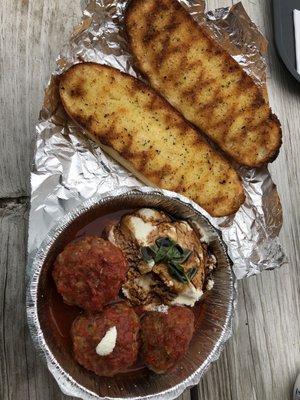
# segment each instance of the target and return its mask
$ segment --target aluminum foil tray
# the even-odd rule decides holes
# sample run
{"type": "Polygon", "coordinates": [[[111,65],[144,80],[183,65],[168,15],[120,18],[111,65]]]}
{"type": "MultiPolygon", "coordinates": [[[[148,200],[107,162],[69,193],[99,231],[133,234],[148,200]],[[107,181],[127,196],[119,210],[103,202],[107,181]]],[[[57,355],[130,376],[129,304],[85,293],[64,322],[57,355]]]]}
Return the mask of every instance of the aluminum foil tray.
{"type": "Polygon", "coordinates": [[[87,400],[118,398],[129,399],[172,399],[178,396],[188,387],[197,384],[210,364],[217,359],[225,343],[231,335],[231,328],[236,295],[235,284],[236,280],[231,268],[231,263],[227,255],[226,247],[218,232],[201,213],[201,209],[193,202],[175,193],[146,187],[132,189],[120,188],[87,201],[81,206],[64,216],[57,226],[50,231],[36,255],[32,267],[34,271],[28,292],[27,307],[30,330],[36,345],[42,353],[49,369],[64,393],[87,400]],[[142,207],[153,207],[167,212],[174,217],[187,220],[195,229],[199,229],[208,238],[211,250],[218,260],[218,264],[213,276],[215,286],[202,299],[197,312],[195,333],[186,356],[179,362],[174,371],[167,374],[157,375],[145,368],[131,373],[121,374],[111,378],[98,377],[84,369],[74,360],[71,349],[60,335],[51,315],[51,308],[48,301],[51,288],[51,271],[55,258],[76,232],[88,223],[98,217],[122,209],[139,208],[142,207]]]}

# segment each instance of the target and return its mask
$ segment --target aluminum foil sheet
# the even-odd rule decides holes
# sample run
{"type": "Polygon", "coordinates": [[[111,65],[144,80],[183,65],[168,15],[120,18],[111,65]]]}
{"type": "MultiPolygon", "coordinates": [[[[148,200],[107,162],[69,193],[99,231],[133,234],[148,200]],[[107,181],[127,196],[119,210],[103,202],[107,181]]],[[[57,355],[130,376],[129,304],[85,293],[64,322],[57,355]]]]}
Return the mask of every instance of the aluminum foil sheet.
{"type": "MultiPolygon", "coordinates": [[[[100,150],[94,143],[90,141],[78,127],[68,121],[58,100],[57,85],[57,76],[74,64],[83,61],[91,61],[107,64],[142,79],[134,68],[131,55],[128,51],[122,23],[127,0],[93,0],[88,3],[82,2],[84,9],[81,23],[73,32],[57,59],[57,67],[46,90],[44,103],[37,126],[37,142],[31,178],[32,190],[29,235],[29,249],[30,259],[52,226],[69,211],[91,197],[122,186],[130,187],[142,184],[127,171],[100,150]]],[[[282,210],[278,195],[267,168],[256,170],[237,168],[243,179],[246,195],[246,202],[235,215],[228,218],[212,218],[203,210],[213,225],[219,228],[228,247],[230,256],[234,264],[234,271],[238,279],[258,273],[265,269],[273,269],[280,266],[286,261],[278,240],[278,236],[282,223],[282,210]]],[[[264,89],[267,97],[265,82],[266,70],[264,56],[267,46],[266,41],[246,13],[240,2],[231,8],[223,8],[204,14],[205,3],[201,0],[180,0],[198,22],[205,25],[208,30],[264,89]]]]}
{"type": "Polygon", "coordinates": [[[232,334],[232,323],[236,298],[236,279],[232,271],[225,245],[218,232],[202,214],[202,209],[196,204],[185,197],[173,192],[146,187],[129,188],[121,187],[110,192],[99,194],[63,216],[55,227],[51,229],[37,252],[32,265],[33,274],[27,294],[27,311],[30,330],[36,345],[47,363],[48,368],[64,393],[86,400],[108,400],[112,399],[137,400],[171,400],[177,397],[186,389],[197,384],[212,362],[217,360],[226,342],[232,334]],[[53,309],[50,305],[52,285],[49,278],[55,258],[64,246],[70,239],[70,235],[83,227],[86,223],[98,217],[103,209],[118,210],[121,206],[125,208],[156,207],[180,219],[185,219],[197,230],[207,238],[211,250],[218,260],[218,264],[213,276],[214,285],[211,291],[201,300],[201,312],[198,316],[201,328],[196,330],[185,357],[177,363],[176,368],[166,374],[154,374],[145,368],[130,374],[120,374],[112,378],[106,377],[98,377],[84,369],[75,361],[70,346],[66,345],[65,337],[61,335],[60,329],[53,317],[53,309]]]}

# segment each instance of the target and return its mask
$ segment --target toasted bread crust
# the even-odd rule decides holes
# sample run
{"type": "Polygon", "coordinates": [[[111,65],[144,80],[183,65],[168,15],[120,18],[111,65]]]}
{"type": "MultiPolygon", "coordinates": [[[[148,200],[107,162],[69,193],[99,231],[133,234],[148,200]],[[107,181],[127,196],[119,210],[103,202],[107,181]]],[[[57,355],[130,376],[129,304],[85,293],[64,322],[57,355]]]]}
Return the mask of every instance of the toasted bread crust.
{"type": "Polygon", "coordinates": [[[62,102],[67,113],[79,124],[107,151],[112,150],[115,158],[132,171],[137,174],[139,178],[159,187],[179,192],[189,197],[198,203],[213,216],[225,216],[236,212],[244,200],[243,188],[239,177],[231,165],[202,139],[197,132],[171,105],[142,82],[111,67],[92,63],[84,63],[73,66],[61,77],[59,90],[62,102]]]}
{"type": "Polygon", "coordinates": [[[137,66],[149,80],[151,85],[160,93],[191,122],[199,128],[220,146],[222,150],[240,164],[250,167],[258,167],[273,160],[277,156],[281,143],[281,127],[277,118],[272,112],[264,98],[262,91],[253,80],[225,50],[221,48],[176,0],[131,0],[126,11],[125,22],[129,45],[135,57],[137,66]]]}

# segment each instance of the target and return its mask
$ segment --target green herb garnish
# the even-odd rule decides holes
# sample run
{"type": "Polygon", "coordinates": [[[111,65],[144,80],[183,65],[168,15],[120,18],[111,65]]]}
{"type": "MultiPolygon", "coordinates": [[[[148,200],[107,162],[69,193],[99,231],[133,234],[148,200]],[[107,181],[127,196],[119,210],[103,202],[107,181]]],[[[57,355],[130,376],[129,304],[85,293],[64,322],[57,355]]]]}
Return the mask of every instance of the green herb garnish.
{"type": "Polygon", "coordinates": [[[152,261],[156,264],[160,263],[164,263],[168,268],[170,275],[175,279],[182,283],[188,283],[196,275],[197,271],[197,267],[192,267],[186,272],[181,264],[188,260],[188,259],[192,253],[192,251],[183,248],[178,244],[174,241],[168,237],[159,237],[152,246],[144,247],[141,250],[142,256],[144,261],[148,263],[152,261]]]}
{"type": "Polygon", "coordinates": [[[197,273],[198,269],[197,267],[193,267],[189,269],[186,274],[190,281],[191,280],[195,277],[195,276],[197,273]]]}

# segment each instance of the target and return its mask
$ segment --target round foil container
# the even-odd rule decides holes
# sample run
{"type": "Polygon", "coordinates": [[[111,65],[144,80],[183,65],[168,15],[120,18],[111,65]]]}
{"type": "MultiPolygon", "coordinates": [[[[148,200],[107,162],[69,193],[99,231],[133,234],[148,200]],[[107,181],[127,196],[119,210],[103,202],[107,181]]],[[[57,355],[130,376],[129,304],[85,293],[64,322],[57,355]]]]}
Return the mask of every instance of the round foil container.
{"type": "Polygon", "coordinates": [[[67,214],[47,236],[35,256],[29,268],[31,276],[27,294],[27,308],[29,327],[36,346],[43,355],[48,367],[61,389],[66,394],[87,400],[106,399],[160,399],[169,400],[177,397],[187,388],[197,384],[211,363],[217,360],[225,343],[231,335],[232,322],[236,298],[235,279],[231,269],[231,263],[227,255],[226,247],[217,231],[202,214],[203,210],[192,201],[176,193],[147,187],[121,188],[86,201],[82,206],[67,214]],[[100,216],[120,210],[141,208],[151,207],[160,209],[177,218],[185,220],[207,237],[211,248],[217,259],[217,267],[213,275],[214,284],[213,289],[206,293],[201,300],[196,326],[198,326],[191,342],[188,352],[171,372],[161,375],[157,375],[146,368],[118,375],[112,378],[99,377],[81,367],[73,358],[71,349],[55,334],[49,318],[48,296],[52,265],[56,257],[70,240],[80,229],[100,216]]]}

